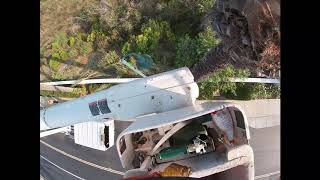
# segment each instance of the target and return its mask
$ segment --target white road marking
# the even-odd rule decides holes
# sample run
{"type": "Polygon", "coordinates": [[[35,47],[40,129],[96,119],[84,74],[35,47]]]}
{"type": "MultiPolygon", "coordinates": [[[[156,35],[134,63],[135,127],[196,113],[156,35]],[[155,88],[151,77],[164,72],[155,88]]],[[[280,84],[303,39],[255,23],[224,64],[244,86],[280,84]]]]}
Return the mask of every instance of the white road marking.
{"type": "Polygon", "coordinates": [[[40,180],[45,180],[45,179],[40,173],[40,180]]]}
{"type": "Polygon", "coordinates": [[[278,174],[280,174],[280,171],[276,171],[274,172],[265,174],[257,176],[255,176],[255,179],[259,179],[267,177],[278,174]]]}
{"type": "Polygon", "coordinates": [[[70,175],[75,177],[81,180],[86,180],[82,178],[66,170],[55,164],[46,158],[41,155],[39,156],[54,166],[63,171],[69,174],[70,175]]]}
{"type": "MultiPolygon", "coordinates": [[[[83,163],[96,168],[110,172],[121,175],[125,175],[124,174],[123,172],[101,166],[95,164],[81,159],[77,157],[71,155],[55,147],[54,147],[47,143],[41,140],[39,141],[48,147],[68,157],[83,163]]],[[[267,177],[281,173],[279,172],[281,171],[277,171],[275,172],[269,173],[257,176],[255,176],[255,179],[259,179],[267,177]]]]}
{"type": "Polygon", "coordinates": [[[70,158],[71,158],[80,162],[96,168],[106,171],[120,175],[124,176],[124,172],[119,171],[109,168],[108,168],[101,166],[95,164],[84,160],[69,154],[55,147],[54,147],[51,145],[41,140],[40,141],[41,143],[54,150],[70,158]]]}

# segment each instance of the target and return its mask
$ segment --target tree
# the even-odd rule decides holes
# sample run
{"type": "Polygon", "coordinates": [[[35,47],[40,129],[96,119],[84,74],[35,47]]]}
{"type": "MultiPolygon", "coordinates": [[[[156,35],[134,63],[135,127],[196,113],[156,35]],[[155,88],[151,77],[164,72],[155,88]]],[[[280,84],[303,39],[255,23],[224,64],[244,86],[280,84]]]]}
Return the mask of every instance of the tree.
{"type": "Polygon", "coordinates": [[[125,43],[122,49],[122,52],[124,55],[129,53],[136,52],[134,53],[146,54],[150,55],[154,60],[159,62],[161,58],[160,55],[159,49],[160,43],[160,41],[168,46],[170,46],[170,44],[174,43],[175,39],[175,37],[171,30],[170,25],[165,21],[160,21],[152,19],[150,19],[147,23],[143,24],[141,29],[141,33],[140,33],[136,35],[131,35],[130,39],[125,43]]]}
{"type": "Polygon", "coordinates": [[[214,32],[211,27],[207,27],[203,32],[198,33],[198,35],[193,39],[188,36],[190,35],[186,35],[178,40],[177,47],[176,66],[179,67],[186,66],[190,67],[197,62],[208,52],[212,49],[210,48],[216,47],[220,42],[220,40],[216,38],[216,36],[214,32]]]}

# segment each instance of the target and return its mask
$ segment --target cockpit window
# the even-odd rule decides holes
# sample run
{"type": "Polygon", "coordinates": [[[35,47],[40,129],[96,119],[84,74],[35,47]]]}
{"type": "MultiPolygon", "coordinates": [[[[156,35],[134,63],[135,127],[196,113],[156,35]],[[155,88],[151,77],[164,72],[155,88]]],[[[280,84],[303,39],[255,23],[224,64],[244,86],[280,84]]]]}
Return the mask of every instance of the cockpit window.
{"type": "Polygon", "coordinates": [[[109,108],[107,103],[107,99],[101,99],[103,100],[99,100],[98,103],[99,108],[101,112],[101,113],[106,114],[111,112],[109,108]]]}
{"type": "Polygon", "coordinates": [[[97,102],[91,102],[93,103],[89,103],[89,108],[93,116],[96,116],[100,114],[99,107],[98,109],[97,102]]]}
{"type": "Polygon", "coordinates": [[[109,108],[107,103],[107,99],[103,99],[98,101],[97,101],[90,103],[89,102],[89,107],[92,114],[94,116],[100,115],[102,112],[102,114],[106,114],[111,112],[109,108]]]}

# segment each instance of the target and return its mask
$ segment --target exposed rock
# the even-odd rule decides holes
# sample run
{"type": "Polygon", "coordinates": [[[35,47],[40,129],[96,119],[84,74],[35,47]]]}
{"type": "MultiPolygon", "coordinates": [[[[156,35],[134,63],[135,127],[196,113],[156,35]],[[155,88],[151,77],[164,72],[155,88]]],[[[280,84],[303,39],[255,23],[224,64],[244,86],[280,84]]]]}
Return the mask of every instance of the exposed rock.
{"type": "Polygon", "coordinates": [[[217,0],[216,4],[212,11],[210,11],[213,29],[217,32],[217,34],[222,41],[220,45],[212,50],[198,63],[191,68],[196,81],[200,81],[214,72],[218,69],[230,64],[237,68],[248,68],[254,76],[256,73],[267,74],[272,77],[279,77],[280,73],[280,26],[280,0],[217,0]]]}

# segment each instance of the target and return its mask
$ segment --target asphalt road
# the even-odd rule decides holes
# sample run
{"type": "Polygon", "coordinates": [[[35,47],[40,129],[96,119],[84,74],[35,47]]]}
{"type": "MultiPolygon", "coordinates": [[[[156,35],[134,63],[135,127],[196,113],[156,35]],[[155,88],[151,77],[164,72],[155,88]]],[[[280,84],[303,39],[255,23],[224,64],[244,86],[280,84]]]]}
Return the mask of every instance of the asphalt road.
{"type": "MultiPolygon", "coordinates": [[[[49,136],[40,139],[40,173],[45,179],[60,180],[82,179],[90,180],[92,179],[97,180],[104,179],[113,180],[122,178],[122,174],[124,170],[121,165],[114,146],[107,151],[100,151],[78,145],[74,143],[73,139],[64,135],[64,134],[59,133],[49,136]]],[[[275,179],[279,176],[280,166],[280,126],[257,129],[250,128],[251,139],[250,144],[253,148],[255,161],[256,179],[264,180],[275,179]]],[[[116,122],[116,134],[117,136],[122,130],[130,124],[125,122],[116,122]]]]}
{"type": "MultiPolygon", "coordinates": [[[[52,179],[58,180],[69,179],[80,179],[70,174],[73,174],[81,178],[88,180],[95,179],[93,180],[107,179],[113,180],[122,178],[121,174],[114,173],[112,170],[115,170],[120,172],[124,172],[117,154],[115,146],[112,147],[106,151],[102,151],[96,150],[79,145],[75,144],[73,139],[61,133],[58,133],[53,135],[41,138],[40,145],[40,173],[44,178],[49,180],[52,179]],[[104,169],[105,168],[110,168],[112,172],[104,169]],[[61,169],[68,171],[69,173],[62,170],[61,169]]],[[[115,132],[116,138],[120,132],[127,127],[131,123],[123,122],[115,122],[116,127],[115,132]]]]}

